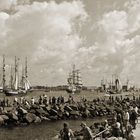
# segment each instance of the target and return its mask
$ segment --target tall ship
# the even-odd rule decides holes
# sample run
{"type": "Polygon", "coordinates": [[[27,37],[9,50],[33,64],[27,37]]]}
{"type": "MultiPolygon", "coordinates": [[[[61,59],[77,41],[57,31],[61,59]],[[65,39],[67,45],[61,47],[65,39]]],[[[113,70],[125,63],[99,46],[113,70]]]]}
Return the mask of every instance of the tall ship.
{"type": "Polygon", "coordinates": [[[31,90],[31,85],[28,79],[28,75],[27,62],[27,58],[26,56],[25,63],[25,68],[22,67],[22,73],[21,80],[19,86],[19,93],[26,93],[31,90]]]}
{"type": "Polygon", "coordinates": [[[18,93],[18,84],[19,80],[18,73],[18,60],[15,56],[15,63],[14,70],[14,74],[13,76],[12,69],[12,65],[11,68],[10,79],[10,83],[5,90],[4,90],[6,95],[9,96],[14,95],[18,95],[19,91],[18,93]]]}
{"type": "Polygon", "coordinates": [[[127,82],[122,85],[122,89],[125,93],[126,92],[129,90],[129,79],[128,79],[125,81],[127,82]]]}
{"type": "MultiPolygon", "coordinates": [[[[23,93],[27,93],[30,89],[31,86],[30,85],[29,80],[28,82],[27,67],[27,59],[26,57],[25,66],[25,70],[24,74],[22,71],[21,81],[20,83],[19,72],[19,58],[15,57],[14,71],[13,73],[13,69],[11,65],[10,80],[10,81],[8,86],[4,88],[4,93],[8,96],[17,95],[23,93]]],[[[5,84],[5,68],[3,68],[3,81],[5,84]]]]}
{"type": "Polygon", "coordinates": [[[75,68],[75,65],[73,65],[73,70],[70,72],[67,80],[68,84],[67,92],[70,93],[75,94],[76,93],[80,93],[82,89],[83,84],[81,76],[81,74],[80,70],[75,68]]]}
{"type": "Polygon", "coordinates": [[[112,79],[109,81],[103,79],[102,81],[101,79],[101,85],[102,89],[101,87],[102,91],[106,91],[106,92],[111,94],[120,93],[122,89],[121,81],[120,81],[119,77],[115,75],[114,77],[112,74],[112,79]]]}

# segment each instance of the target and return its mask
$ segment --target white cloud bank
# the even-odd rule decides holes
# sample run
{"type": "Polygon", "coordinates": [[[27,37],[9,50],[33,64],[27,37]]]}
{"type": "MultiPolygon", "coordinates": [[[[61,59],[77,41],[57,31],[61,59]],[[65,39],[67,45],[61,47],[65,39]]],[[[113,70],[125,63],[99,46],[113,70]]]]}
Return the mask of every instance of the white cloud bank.
{"type": "MultiPolygon", "coordinates": [[[[140,59],[140,48],[139,50],[140,42],[140,4],[139,0],[130,0],[124,4],[124,9],[118,10],[115,9],[107,12],[100,15],[98,21],[93,21],[93,24],[98,26],[93,34],[99,38],[97,42],[90,46],[84,46],[86,43],[86,37],[89,32],[87,32],[83,37],[80,33],[83,24],[86,26],[87,30],[91,29],[86,22],[88,16],[83,4],[80,0],[79,1],[65,2],[65,1],[58,4],[54,2],[33,2],[31,5],[27,4],[23,5],[18,3],[15,7],[16,13],[12,15],[9,15],[3,12],[0,13],[0,54],[6,53],[9,62],[16,54],[19,57],[27,56],[29,58],[30,68],[30,78],[33,83],[54,85],[57,84],[66,84],[66,78],[72,64],[76,63],[81,69],[83,76],[84,83],[87,85],[93,85],[99,83],[103,76],[110,76],[113,74],[117,74],[126,79],[127,77],[139,83],[140,75],[139,77],[140,65],[139,63],[140,59]]],[[[94,14],[88,18],[93,18],[94,14]]]]}
{"type": "Polygon", "coordinates": [[[116,10],[110,11],[106,13],[103,14],[101,19],[98,22],[98,26],[100,33],[98,37],[100,38],[101,37],[102,42],[99,41],[94,45],[86,49],[92,54],[91,57],[89,53],[88,57],[92,59],[92,60],[91,64],[94,66],[90,65],[89,63],[89,65],[92,70],[92,74],[94,71],[93,77],[96,79],[100,77],[106,76],[107,77],[115,74],[119,76],[125,81],[128,77],[129,78],[134,82],[140,86],[139,82],[140,76],[139,74],[140,70],[140,63],[139,65],[140,57],[140,10],[140,2],[138,1],[132,2],[134,1],[130,1],[125,5],[127,6],[127,10],[122,10],[120,11],[116,10]],[[91,53],[91,50],[93,50],[93,53],[91,53]]]}
{"type": "Polygon", "coordinates": [[[72,2],[63,2],[59,4],[52,2],[47,3],[47,2],[40,3],[35,1],[32,5],[19,5],[15,7],[16,13],[10,16],[5,13],[0,13],[0,24],[2,24],[1,28],[2,28],[0,35],[0,39],[3,40],[0,44],[1,46],[1,55],[4,53],[11,58],[16,55],[19,57],[27,56],[30,60],[30,64],[32,68],[32,76],[31,74],[32,81],[44,84],[48,83],[57,84],[57,83],[61,84],[61,81],[66,81],[67,73],[63,72],[68,70],[73,62],[73,58],[75,53],[82,43],[82,39],[80,37],[76,28],[74,27],[80,28],[82,23],[84,22],[87,16],[86,12],[84,10],[84,5],[79,1],[74,1],[72,2]]]}
{"type": "Polygon", "coordinates": [[[17,3],[17,1],[15,0],[0,0],[0,10],[6,10],[10,9],[12,5],[16,5],[17,3]]]}

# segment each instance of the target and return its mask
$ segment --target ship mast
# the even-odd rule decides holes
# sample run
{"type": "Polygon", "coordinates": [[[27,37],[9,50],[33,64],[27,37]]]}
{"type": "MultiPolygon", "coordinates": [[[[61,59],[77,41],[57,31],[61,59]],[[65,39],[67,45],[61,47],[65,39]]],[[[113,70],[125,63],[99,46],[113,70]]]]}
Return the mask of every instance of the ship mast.
{"type": "Polygon", "coordinates": [[[27,61],[27,56],[25,59],[25,75],[24,79],[25,85],[25,89],[28,90],[31,88],[31,85],[29,81],[28,80],[28,69],[27,64],[28,66],[27,61]]]}
{"type": "Polygon", "coordinates": [[[111,82],[111,90],[113,90],[114,81],[113,80],[113,76],[112,74],[111,80],[110,84],[111,82]]]}
{"type": "Polygon", "coordinates": [[[27,56],[25,59],[25,78],[28,78],[28,74],[26,73],[28,73],[27,64],[27,56]]]}
{"type": "Polygon", "coordinates": [[[6,84],[5,75],[5,55],[3,55],[3,83],[2,81],[3,86],[3,90],[5,90],[5,82],[6,84]]]}
{"type": "Polygon", "coordinates": [[[80,80],[80,75],[78,74],[80,74],[78,69],[77,71],[76,69],[76,85],[79,86],[80,80]]]}
{"type": "Polygon", "coordinates": [[[25,87],[24,86],[24,77],[25,79],[24,74],[24,70],[22,65],[22,72],[20,84],[21,84],[21,88],[25,87]]]}
{"type": "Polygon", "coordinates": [[[75,65],[73,65],[72,78],[73,76],[73,83],[75,86],[75,75],[76,77],[75,72],[75,65]]]}
{"type": "Polygon", "coordinates": [[[11,64],[11,68],[10,77],[10,87],[12,90],[13,86],[13,77],[12,73],[13,75],[12,66],[11,64]]]}
{"type": "Polygon", "coordinates": [[[78,87],[82,87],[82,82],[80,70],[78,68],[77,73],[77,85],[78,87]]]}
{"type": "Polygon", "coordinates": [[[15,82],[15,86],[14,84],[15,87],[14,87],[16,91],[18,88],[18,68],[17,59],[15,55],[15,78],[14,76],[15,80],[14,78],[15,82]]]}
{"type": "Polygon", "coordinates": [[[17,66],[16,55],[15,58],[15,73],[14,78],[16,82],[16,76],[17,70],[17,66]]]}

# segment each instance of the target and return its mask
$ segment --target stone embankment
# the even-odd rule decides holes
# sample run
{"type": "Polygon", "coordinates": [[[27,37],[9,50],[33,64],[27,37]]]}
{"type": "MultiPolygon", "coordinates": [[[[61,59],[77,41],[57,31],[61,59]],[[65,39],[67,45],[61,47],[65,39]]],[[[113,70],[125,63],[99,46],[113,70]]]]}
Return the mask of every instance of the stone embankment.
{"type": "Polygon", "coordinates": [[[80,102],[82,103],[73,103],[71,104],[67,103],[61,104],[47,105],[43,104],[23,105],[18,104],[18,105],[11,107],[5,107],[4,110],[1,108],[0,115],[0,124],[1,126],[14,125],[27,125],[33,123],[39,123],[43,121],[65,120],[76,119],[94,118],[97,117],[105,117],[112,114],[113,112],[113,110],[108,106],[103,105],[101,104],[100,106],[98,105],[93,106],[92,103],[87,103],[89,102],[84,103],[80,102]]]}

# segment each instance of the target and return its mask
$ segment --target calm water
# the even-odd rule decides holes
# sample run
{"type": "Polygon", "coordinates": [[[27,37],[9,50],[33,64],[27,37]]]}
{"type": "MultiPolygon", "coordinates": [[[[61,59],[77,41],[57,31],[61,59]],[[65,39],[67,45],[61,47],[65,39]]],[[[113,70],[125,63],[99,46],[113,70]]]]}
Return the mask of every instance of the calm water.
{"type": "MultiPolygon", "coordinates": [[[[61,128],[62,130],[63,123],[64,121],[57,121],[55,122],[47,122],[39,124],[34,124],[27,126],[21,127],[5,128],[0,128],[0,140],[52,140],[56,139],[54,138],[59,132],[61,128]]],[[[81,120],[73,120],[69,121],[66,121],[70,123],[70,128],[73,130],[80,130],[80,126],[81,120]]],[[[86,120],[85,122],[89,125],[93,124],[93,120],[86,120]]]]}

